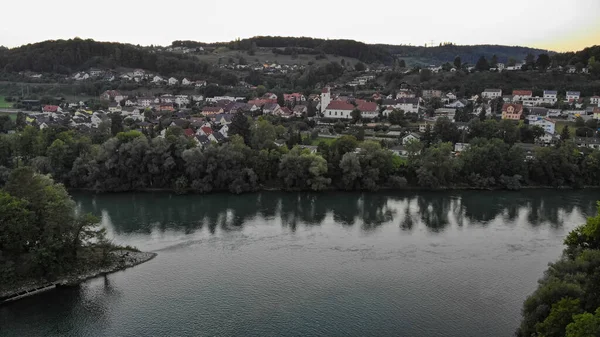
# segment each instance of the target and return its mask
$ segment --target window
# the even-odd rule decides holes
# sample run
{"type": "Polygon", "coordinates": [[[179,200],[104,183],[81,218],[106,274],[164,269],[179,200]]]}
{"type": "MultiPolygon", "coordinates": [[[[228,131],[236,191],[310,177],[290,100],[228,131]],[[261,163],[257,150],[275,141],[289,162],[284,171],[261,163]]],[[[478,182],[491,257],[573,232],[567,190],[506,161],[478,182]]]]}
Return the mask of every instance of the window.
{"type": "Polygon", "coordinates": [[[335,113],[335,116],[337,116],[337,110],[335,113]]]}

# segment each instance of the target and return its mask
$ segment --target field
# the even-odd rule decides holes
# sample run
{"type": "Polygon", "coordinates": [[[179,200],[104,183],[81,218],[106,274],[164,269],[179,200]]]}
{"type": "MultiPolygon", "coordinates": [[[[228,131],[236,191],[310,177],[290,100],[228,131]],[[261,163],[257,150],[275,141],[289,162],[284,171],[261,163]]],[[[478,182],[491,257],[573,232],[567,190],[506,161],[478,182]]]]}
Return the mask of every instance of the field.
{"type": "Polygon", "coordinates": [[[0,112],[0,116],[8,115],[10,119],[14,122],[16,121],[17,115],[18,114],[9,114],[0,112]]]}
{"type": "Polygon", "coordinates": [[[12,107],[12,103],[6,102],[4,96],[0,96],[0,108],[10,108],[12,107]]]}
{"type": "Polygon", "coordinates": [[[273,54],[270,49],[261,48],[254,53],[256,54],[252,56],[243,51],[231,50],[227,48],[218,48],[214,52],[196,56],[199,60],[213,64],[218,64],[220,58],[222,64],[227,64],[230,57],[237,63],[239,58],[242,57],[250,64],[255,63],[272,63],[293,65],[294,64],[301,64],[306,65],[310,62],[317,64],[324,64],[330,62],[339,62],[343,59],[353,65],[359,62],[357,59],[346,57],[341,57],[328,54],[326,59],[316,60],[314,55],[301,54],[295,59],[290,55],[273,54]]]}
{"type": "Polygon", "coordinates": [[[331,145],[337,138],[330,138],[318,137],[318,138],[312,141],[311,145],[315,146],[319,145],[320,142],[323,142],[327,144],[327,145],[331,145]]]}

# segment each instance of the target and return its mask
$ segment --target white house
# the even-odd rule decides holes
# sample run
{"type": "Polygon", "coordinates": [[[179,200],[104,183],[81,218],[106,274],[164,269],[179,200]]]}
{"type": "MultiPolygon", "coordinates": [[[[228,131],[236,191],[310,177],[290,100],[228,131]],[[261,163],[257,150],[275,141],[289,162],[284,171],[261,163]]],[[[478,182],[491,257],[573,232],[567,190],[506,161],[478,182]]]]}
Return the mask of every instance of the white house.
{"type": "Polygon", "coordinates": [[[168,84],[169,85],[177,85],[179,82],[176,78],[172,77],[170,79],[169,77],[168,84]]]}
{"type": "Polygon", "coordinates": [[[191,85],[194,83],[186,78],[185,77],[182,81],[182,85],[186,86],[191,85]]]}
{"type": "Polygon", "coordinates": [[[566,94],[566,101],[571,102],[575,102],[579,100],[580,98],[580,92],[576,91],[567,91],[566,94]]]}
{"type": "Polygon", "coordinates": [[[543,100],[545,104],[555,104],[557,101],[557,91],[551,90],[545,90],[543,94],[543,100]]]}
{"type": "Polygon", "coordinates": [[[502,90],[500,89],[485,89],[482,93],[481,97],[484,98],[493,99],[502,97],[502,90]]]}
{"type": "Polygon", "coordinates": [[[226,124],[222,126],[219,131],[225,138],[229,138],[228,137],[229,126],[226,124]]]}
{"type": "Polygon", "coordinates": [[[513,93],[513,102],[523,101],[523,100],[532,98],[534,96],[533,95],[532,91],[528,90],[514,90],[513,93]]]}
{"type": "Polygon", "coordinates": [[[155,102],[155,98],[153,97],[139,97],[137,101],[140,106],[144,107],[148,107],[153,103],[155,102]]]}
{"type": "Polygon", "coordinates": [[[529,125],[534,126],[538,126],[544,129],[544,131],[552,135],[554,135],[555,131],[555,125],[556,123],[550,119],[546,118],[538,117],[533,120],[529,119],[529,125]]]}
{"type": "Polygon", "coordinates": [[[596,108],[594,108],[593,113],[593,119],[600,120],[600,107],[596,108]]]}
{"type": "Polygon", "coordinates": [[[352,104],[342,101],[331,101],[324,110],[323,114],[325,118],[344,119],[352,119],[351,112],[356,108],[352,104]]]}
{"type": "Polygon", "coordinates": [[[137,69],[133,71],[133,76],[136,77],[144,77],[145,73],[145,71],[141,69],[137,69]]]}
{"type": "Polygon", "coordinates": [[[417,134],[413,133],[410,133],[402,138],[402,144],[405,145],[415,141],[420,141],[421,136],[417,134]]]}
{"type": "Polygon", "coordinates": [[[470,144],[466,143],[456,143],[454,148],[454,152],[458,152],[459,153],[464,151],[470,147],[470,144]]]}
{"type": "Polygon", "coordinates": [[[165,81],[164,80],[162,77],[158,76],[154,76],[154,77],[152,81],[152,82],[156,84],[159,84],[165,81]]]}
{"type": "Polygon", "coordinates": [[[592,96],[590,99],[590,104],[595,105],[596,105],[600,106],[600,96],[592,96]]]}

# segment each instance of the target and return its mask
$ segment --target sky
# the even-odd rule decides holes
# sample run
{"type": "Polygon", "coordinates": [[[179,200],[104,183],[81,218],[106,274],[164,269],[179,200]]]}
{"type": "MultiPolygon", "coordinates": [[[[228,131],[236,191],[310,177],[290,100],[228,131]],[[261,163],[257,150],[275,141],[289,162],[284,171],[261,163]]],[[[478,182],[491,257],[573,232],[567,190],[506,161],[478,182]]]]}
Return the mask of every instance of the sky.
{"type": "Polygon", "coordinates": [[[261,35],[298,36],[335,39],[339,38],[352,39],[368,43],[408,44],[417,45],[446,42],[462,45],[477,44],[492,44],[528,46],[557,51],[576,51],[595,44],[600,44],[600,0],[505,0],[501,1],[467,0],[442,1],[438,0],[392,0],[346,1],[306,0],[293,2],[268,0],[255,1],[241,0],[180,0],[158,1],[104,0],[100,2],[90,2],[78,0],[27,0],[8,2],[2,5],[3,13],[0,23],[0,45],[11,47],[52,39],[89,38],[99,41],[111,41],[145,45],[168,45],[175,40],[190,40],[206,42],[219,42],[261,35]]]}

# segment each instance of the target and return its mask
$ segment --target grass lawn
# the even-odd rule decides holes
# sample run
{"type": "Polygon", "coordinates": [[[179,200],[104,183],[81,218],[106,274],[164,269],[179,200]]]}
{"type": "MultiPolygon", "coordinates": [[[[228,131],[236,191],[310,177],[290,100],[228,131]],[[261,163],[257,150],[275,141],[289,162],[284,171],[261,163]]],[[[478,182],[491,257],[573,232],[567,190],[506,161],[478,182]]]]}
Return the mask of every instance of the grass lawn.
{"type": "Polygon", "coordinates": [[[13,106],[12,103],[6,102],[4,96],[0,96],[0,108],[11,108],[13,106]]]}
{"type": "Polygon", "coordinates": [[[10,119],[14,122],[16,121],[17,115],[18,114],[12,114],[0,113],[0,116],[7,115],[8,115],[10,119]]]}
{"type": "Polygon", "coordinates": [[[569,126],[570,133],[573,135],[575,131],[575,123],[573,122],[564,121],[558,120],[560,121],[556,121],[555,129],[555,133],[560,135],[565,126],[569,126]]]}
{"type": "Polygon", "coordinates": [[[312,141],[311,145],[316,146],[321,142],[325,142],[327,145],[331,145],[336,139],[337,138],[328,138],[318,137],[318,138],[312,141]]]}

